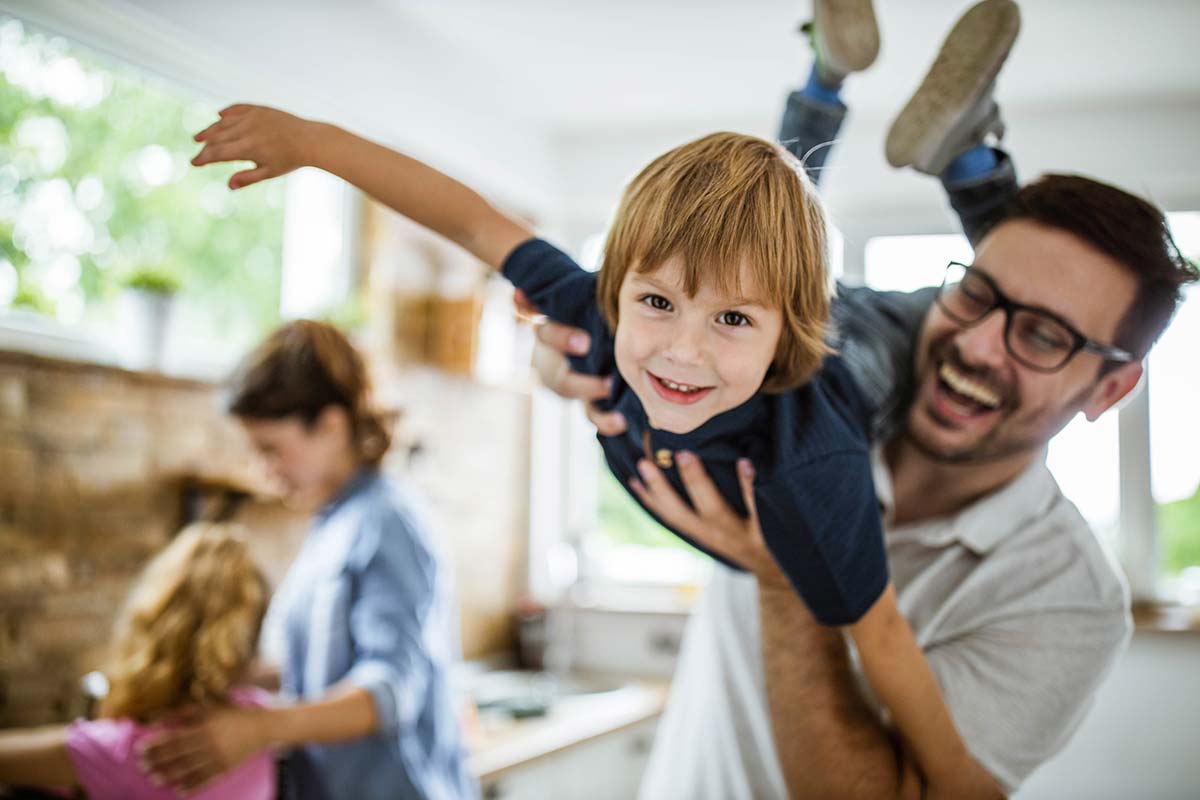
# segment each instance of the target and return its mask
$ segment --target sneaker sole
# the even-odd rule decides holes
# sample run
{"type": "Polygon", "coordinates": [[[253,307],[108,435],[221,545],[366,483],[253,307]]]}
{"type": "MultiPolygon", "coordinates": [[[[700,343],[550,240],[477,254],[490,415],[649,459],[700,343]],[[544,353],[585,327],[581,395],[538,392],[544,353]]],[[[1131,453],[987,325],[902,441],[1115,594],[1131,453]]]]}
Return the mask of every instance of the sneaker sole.
{"type": "Polygon", "coordinates": [[[972,110],[990,90],[1016,39],[1020,26],[1019,10],[1014,0],[985,0],[967,11],[954,26],[921,84],[890,127],[885,149],[888,162],[895,167],[914,166],[937,175],[941,172],[932,162],[937,155],[938,146],[957,128],[962,125],[972,110]]]}
{"type": "Polygon", "coordinates": [[[865,70],[876,60],[880,46],[879,31],[871,0],[816,0],[813,11],[813,20],[823,45],[822,55],[833,69],[844,74],[865,70]]]}

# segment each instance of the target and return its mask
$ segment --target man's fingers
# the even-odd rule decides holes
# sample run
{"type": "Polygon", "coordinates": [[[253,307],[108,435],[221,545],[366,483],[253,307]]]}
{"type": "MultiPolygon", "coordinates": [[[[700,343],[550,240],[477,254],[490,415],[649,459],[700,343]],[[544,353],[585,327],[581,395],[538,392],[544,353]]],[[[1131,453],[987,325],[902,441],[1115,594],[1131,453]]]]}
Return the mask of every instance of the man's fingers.
{"type": "Polygon", "coordinates": [[[536,336],[541,343],[560,353],[570,355],[586,355],[590,347],[590,335],[582,330],[551,321],[546,321],[536,326],[536,336]]]}
{"type": "MultiPolygon", "coordinates": [[[[694,513],[667,480],[665,476],[652,462],[644,458],[639,460],[637,467],[648,492],[654,502],[654,511],[666,522],[676,528],[687,532],[698,538],[703,534],[694,513]]],[[[704,537],[704,541],[708,542],[708,537],[704,537]]]]}
{"type": "Polygon", "coordinates": [[[557,386],[553,387],[556,392],[565,397],[587,401],[602,400],[609,396],[611,389],[611,378],[596,376],[574,372],[569,369],[560,375],[557,386]]]}
{"type": "Polygon", "coordinates": [[[620,412],[614,411],[606,412],[599,409],[592,403],[587,403],[584,408],[588,419],[596,428],[600,435],[607,437],[612,437],[624,433],[627,429],[627,423],[624,417],[620,412]]]}
{"type": "Polygon", "coordinates": [[[754,483],[756,472],[750,460],[746,458],[739,458],[737,462],[737,471],[738,479],[744,501],[754,528],[758,529],[758,517],[756,505],[754,483]]]}
{"type": "Polygon", "coordinates": [[[536,306],[529,300],[527,295],[521,289],[515,289],[513,297],[514,304],[519,312],[526,315],[536,315],[540,313],[536,306]]]}
{"type": "Polygon", "coordinates": [[[682,450],[675,453],[675,462],[682,482],[699,517],[707,521],[721,523],[734,516],[734,512],[720,494],[699,458],[691,452],[682,450]]]}

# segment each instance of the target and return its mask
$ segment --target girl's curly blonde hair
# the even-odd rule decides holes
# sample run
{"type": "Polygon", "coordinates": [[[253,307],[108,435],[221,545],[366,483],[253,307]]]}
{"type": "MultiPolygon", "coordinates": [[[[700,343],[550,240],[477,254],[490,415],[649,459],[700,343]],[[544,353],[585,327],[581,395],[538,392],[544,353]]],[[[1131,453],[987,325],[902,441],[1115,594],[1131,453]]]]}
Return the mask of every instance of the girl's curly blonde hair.
{"type": "Polygon", "coordinates": [[[252,559],[242,535],[230,525],[199,523],[188,526],[146,566],[119,614],[110,661],[105,671],[110,689],[100,708],[100,716],[148,722],[185,705],[226,706],[230,688],[244,676],[253,658],[269,596],[267,581],[252,559]]]}

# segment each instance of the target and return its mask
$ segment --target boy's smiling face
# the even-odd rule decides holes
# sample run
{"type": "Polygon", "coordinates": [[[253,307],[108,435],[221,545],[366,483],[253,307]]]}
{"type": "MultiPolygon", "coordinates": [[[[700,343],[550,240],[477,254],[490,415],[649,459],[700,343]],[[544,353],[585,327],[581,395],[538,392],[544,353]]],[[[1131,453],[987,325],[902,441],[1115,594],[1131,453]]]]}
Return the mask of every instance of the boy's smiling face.
{"type": "Polygon", "coordinates": [[[639,398],[653,427],[675,433],[688,433],[715,416],[743,404],[759,390],[776,353],[783,326],[782,312],[766,305],[745,263],[740,267],[741,298],[728,295],[709,283],[703,284],[692,298],[684,290],[682,256],[669,257],[657,270],[644,274],[629,268],[620,287],[618,299],[619,319],[615,335],[615,356],[619,373],[639,398]]]}

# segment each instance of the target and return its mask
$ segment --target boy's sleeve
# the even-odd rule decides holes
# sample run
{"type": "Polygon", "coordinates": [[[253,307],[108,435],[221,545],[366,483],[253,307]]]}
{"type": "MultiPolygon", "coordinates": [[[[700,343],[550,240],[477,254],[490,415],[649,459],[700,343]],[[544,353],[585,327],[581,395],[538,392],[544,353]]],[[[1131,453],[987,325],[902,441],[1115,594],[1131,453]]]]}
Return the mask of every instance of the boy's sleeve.
{"type": "Polygon", "coordinates": [[[889,579],[879,508],[871,478],[869,454],[846,451],[789,470],[755,491],[764,541],[798,593],[821,624],[832,626],[848,625],[859,620],[881,595],[889,579]]]}
{"type": "Polygon", "coordinates": [[[501,271],[503,276],[524,293],[540,312],[556,322],[585,330],[591,335],[593,344],[587,357],[570,357],[572,370],[594,374],[607,374],[615,368],[612,357],[612,336],[600,312],[596,294],[597,274],[583,269],[570,256],[544,240],[532,239],[521,244],[506,258],[501,271]]]}

